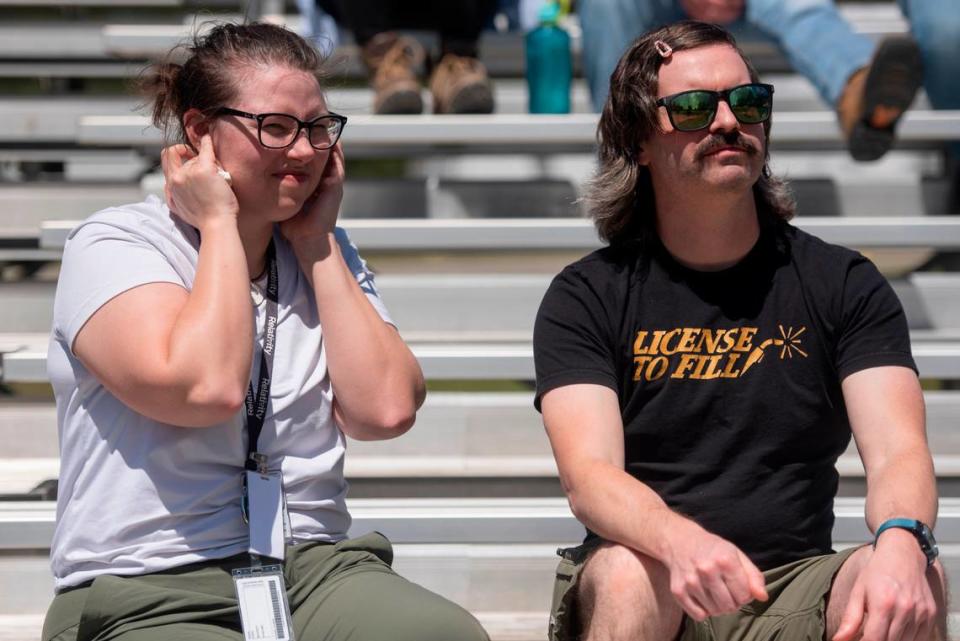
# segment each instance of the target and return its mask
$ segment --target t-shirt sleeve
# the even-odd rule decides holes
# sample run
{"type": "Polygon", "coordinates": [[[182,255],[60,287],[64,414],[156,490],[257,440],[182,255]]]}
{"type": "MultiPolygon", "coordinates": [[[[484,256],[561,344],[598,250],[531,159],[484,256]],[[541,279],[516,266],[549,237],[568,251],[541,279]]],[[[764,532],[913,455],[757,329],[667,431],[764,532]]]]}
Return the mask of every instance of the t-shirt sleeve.
{"type": "Polygon", "coordinates": [[[908,324],[902,307],[892,287],[868,259],[859,255],[850,264],[847,269],[843,292],[836,356],[837,369],[840,380],[858,371],[874,367],[894,365],[907,367],[918,371],[911,353],[908,324]]]}
{"type": "Polygon", "coordinates": [[[552,389],[573,384],[598,384],[617,390],[616,361],[613,353],[609,315],[602,297],[576,270],[568,268],[553,280],[541,303],[535,323],[533,343],[536,377],[535,407],[539,412],[542,396],[552,389]]]}
{"type": "Polygon", "coordinates": [[[374,275],[360,255],[358,249],[352,242],[344,229],[337,227],[334,232],[343,258],[348,267],[354,275],[362,291],[366,294],[367,298],[384,321],[392,325],[396,326],[381,298],[375,283],[374,275]]]}
{"type": "Polygon", "coordinates": [[[134,225],[126,226],[113,225],[107,222],[87,222],[71,233],[64,250],[54,307],[54,332],[60,336],[72,352],[74,340],[82,327],[104,304],[120,294],[141,285],[162,282],[185,286],[181,277],[156,245],[156,239],[152,240],[144,233],[136,231],[134,225]]]}

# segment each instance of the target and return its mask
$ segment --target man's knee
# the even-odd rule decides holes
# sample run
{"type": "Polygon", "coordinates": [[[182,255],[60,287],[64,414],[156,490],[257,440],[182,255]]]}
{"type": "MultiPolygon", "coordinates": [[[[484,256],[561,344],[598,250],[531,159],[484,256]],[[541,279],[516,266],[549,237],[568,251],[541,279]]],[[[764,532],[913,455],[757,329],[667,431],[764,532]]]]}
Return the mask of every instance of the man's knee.
{"type": "Polygon", "coordinates": [[[578,602],[586,638],[611,639],[623,638],[640,639],[671,639],[679,632],[683,612],[669,591],[669,574],[665,566],[650,557],[618,544],[604,543],[591,554],[584,567],[578,591],[578,602]]]}
{"type": "Polygon", "coordinates": [[[665,567],[654,559],[620,544],[605,542],[592,552],[584,567],[583,574],[583,581],[585,585],[589,583],[593,588],[621,592],[649,592],[664,586],[658,584],[665,582],[668,587],[669,575],[665,567]]]}

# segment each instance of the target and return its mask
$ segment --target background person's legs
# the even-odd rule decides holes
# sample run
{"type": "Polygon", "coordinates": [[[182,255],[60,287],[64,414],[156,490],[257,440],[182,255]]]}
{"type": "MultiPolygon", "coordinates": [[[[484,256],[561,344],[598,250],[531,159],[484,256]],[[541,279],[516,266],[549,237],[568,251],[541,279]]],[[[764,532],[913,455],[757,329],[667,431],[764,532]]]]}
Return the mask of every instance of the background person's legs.
{"type": "Polygon", "coordinates": [[[491,113],[494,108],[493,94],[486,70],[478,58],[478,43],[482,31],[496,12],[498,0],[451,0],[441,3],[418,0],[403,3],[392,0],[320,0],[319,4],[326,9],[351,31],[363,51],[363,58],[371,74],[371,83],[375,91],[374,112],[384,114],[421,113],[423,105],[420,99],[418,73],[426,56],[418,43],[398,35],[397,30],[422,30],[435,31],[439,34],[440,50],[430,83],[435,113],[491,113]]]}
{"type": "Polygon", "coordinates": [[[590,89],[593,107],[597,111],[601,111],[608,93],[610,77],[624,51],[639,35],[651,29],[686,17],[675,0],[580,0],[577,10],[580,20],[583,37],[583,58],[584,70],[590,89]]]}
{"type": "MultiPolygon", "coordinates": [[[[911,29],[922,56],[924,71],[924,86],[930,102],[935,109],[960,109],[960,82],[956,78],[955,64],[960,58],[960,12],[955,0],[898,0],[902,10],[910,23],[911,29]]],[[[948,160],[947,175],[951,183],[950,206],[955,213],[960,213],[960,141],[952,141],[948,160]]]]}
{"type": "Polygon", "coordinates": [[[583,641],[662,641],[676,638],[680,630],[683,612],[669,590],[669,572],[661,563],[619,544],[605,543],[591,554],[581,574],[577,597],[580,618],[583,623],[583,641]]]}
{"type": "Polygon", "coordinates": [[[419,0],[404,2],[393,0],[323,0],[318,4],[332,9],[332,13],[352,32],[358,44],[362,46],[379,33],[401,29],[438,31],[441,38],[442,53],[452,52],[458,55],[476,57],[477,53],[476,44],[484,27],[497,10],[497,0],[450,0],[440,3],[419,0]]]}
{"type": "Polygon", "coordinates": [[[955,0],[899,0],[900,5],[909,22],[923,60],[924,76],[924,86],[931,103],[937,109],[960,109],[960,82],[957,81],[956,64],[960,57],[960,11],[955,0]]]}
{"type": "Polygon", "coordinates": [[[855,159],[865,161],[878,159],[893,145],[895,124],[912,101],[920,83],[921,68],[919,51],[910,37],[897,35],[886,37],[876,46],[865,36],[856,33],[837,10],[832,0],[751,0],[747,5],[747,20],[777,40],[793,67],[811,81],[825,101],[837,109],[840,123],[848,142],[849,151],[855,159]]]}
{"type": "Polygon", "coordinates": [[[873,42],[865,36],[856,33],[839,13],[832,0],[751,0],[747,3],[746,20],[758,27],[778,43],[796,71],[808,78],[829,105],[835,106],[847,82],[853,73],[868,64],[874,48],[873,42]]]}

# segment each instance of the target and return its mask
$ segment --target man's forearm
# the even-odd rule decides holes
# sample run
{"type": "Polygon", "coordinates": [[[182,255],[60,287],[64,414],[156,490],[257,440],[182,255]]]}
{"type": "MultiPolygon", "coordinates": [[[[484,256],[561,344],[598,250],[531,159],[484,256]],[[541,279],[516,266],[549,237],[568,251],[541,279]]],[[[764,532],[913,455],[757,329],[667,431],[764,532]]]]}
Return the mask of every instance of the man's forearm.
{"type": "Polygon", "coordinates": [[[564,479],[564,485],[572,510],[580,522],[604,539],[619,543],[662,561],[670,554],[667,545],[673,537],[682,536],[691,530],[703,531],[698,524],[672,511],[652,489],[623,470],[605,462],[597,462],[590,472],[577,479],[564,479]]]}
{"type": "Polygon", "coordinates": [[[929,450],[924,446],[890,456],[884,465],[870,472],[867,479],[866,518],[870,530],[875,531],[885,521],[892,518],[911,518],[919,520],[933,528],[937,515],[937,495],[935,475],[929,450]]]}

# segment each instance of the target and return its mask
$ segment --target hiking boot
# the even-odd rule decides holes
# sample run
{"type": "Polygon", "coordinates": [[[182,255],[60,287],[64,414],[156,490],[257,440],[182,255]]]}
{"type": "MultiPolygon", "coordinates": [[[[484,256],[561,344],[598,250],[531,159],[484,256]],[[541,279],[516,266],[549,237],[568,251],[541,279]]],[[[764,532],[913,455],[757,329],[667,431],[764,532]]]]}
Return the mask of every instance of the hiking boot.
{"type": "Polygon", "coordinates": [[[377,114],[418,114],[424,111],[417,71],[423,63],[425,56],[423,48],[416,40],[389,32],[376,34],[362,49],[362,59],[371,73],[371,85],[375,92],[373,110],[377,114]]]}
{"type": "Polygon", "coordinates": [[[475,58],[459,56],[448,53],[438,63],[431,76],[429,84],[433,99],[433,111],[437,114],[488,114],[493,112],[494,104],[492,89],[485,67],[475,58]]]}
{"type": "Polygon", "coordinates": [[[837,105],[838,117],[842,129],[847,139],[849,152],[853,158],[859,161],[871,161],[881,158],[894,143],[896,123],[911,103],[921,83],[922,77],[922,66],[919,49],[910,36],[898,35],[885,38],[878,45],[870,65],[857,71],[850,77],[837,105]]]}

